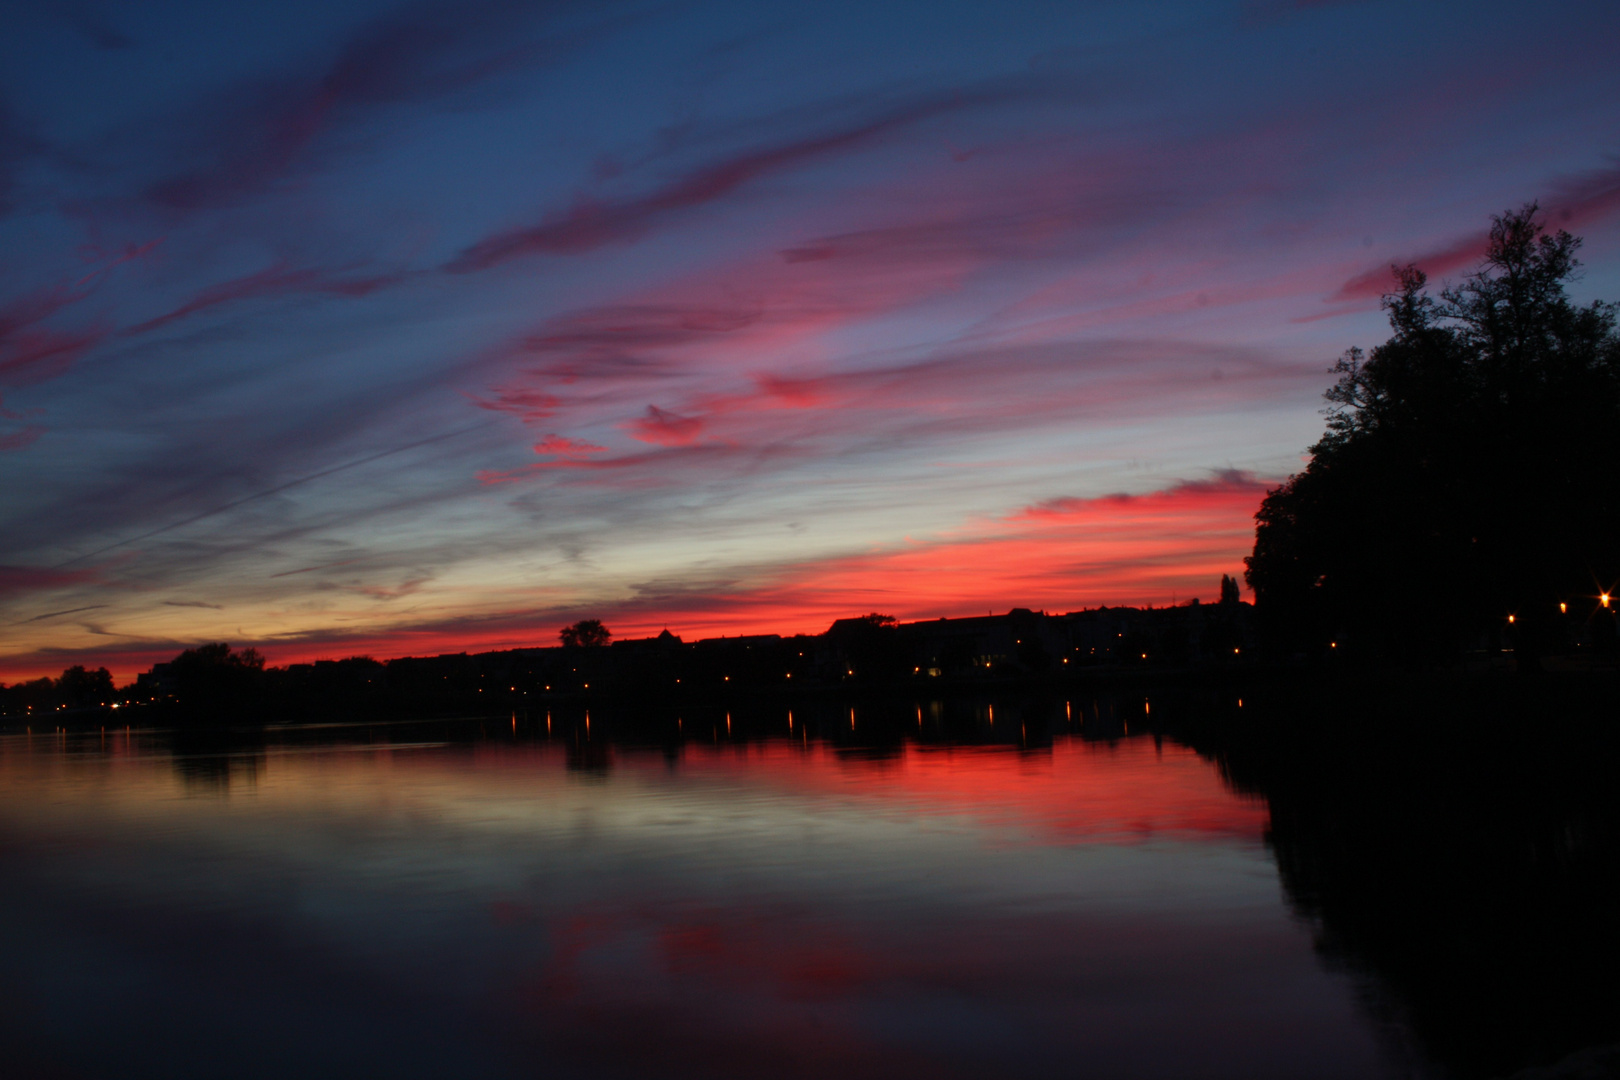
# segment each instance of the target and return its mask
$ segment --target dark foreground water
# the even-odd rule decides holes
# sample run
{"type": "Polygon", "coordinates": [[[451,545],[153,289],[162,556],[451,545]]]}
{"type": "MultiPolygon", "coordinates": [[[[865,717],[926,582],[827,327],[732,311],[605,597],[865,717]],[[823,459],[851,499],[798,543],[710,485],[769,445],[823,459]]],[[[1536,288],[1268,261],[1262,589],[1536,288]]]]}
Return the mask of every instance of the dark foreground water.
{"type": "Polygon", "coordinates": [[[0,1075],[54,1077],[1321,1077],[1443,1076],[1454,1068],[1426,1051],[1377,972],[1324,944],[1318,901],[1285,890],[1268,836],[1267,798],[1235,792],[1212,762],[1174,740],[1115,727],[1093,739],[1062,702],[1063,719],[1032,744],[1003,707],[1003,746],[941,736],[920,712],[916,734],[894,727],[876,748],[784,716],[729,736],[719,714],[653,738],[608,738],[578,722],[505,721],[287,729],[247,742],[118,730],[0,736],[0,1075]]]}

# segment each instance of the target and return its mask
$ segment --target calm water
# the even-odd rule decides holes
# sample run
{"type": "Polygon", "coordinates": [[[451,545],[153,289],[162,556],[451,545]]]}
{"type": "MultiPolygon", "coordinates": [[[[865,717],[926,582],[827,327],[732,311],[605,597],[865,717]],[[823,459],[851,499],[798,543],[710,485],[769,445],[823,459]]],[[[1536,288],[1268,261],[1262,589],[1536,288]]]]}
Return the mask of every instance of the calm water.
{"type": "Polygon", "coordinates": [[[1311,926],[1291,909],[1266,842],[1267,803],[1232,791],[1209,762],[1174,742],[1128,735],[1097,742],[1062,734],[1035,750],[894,739],[881,753],[836,747],[795,728],[733,744],[719,725],[645,748],[513,724],[403,725],[274,732],[253,748],[177,742],[159,732],[0,736],[0,1033],[19,1074],[57,1077],[540,1076],[1378,1077],[1420,1075],[1357,975],[1318,957],[1311,926]]]}

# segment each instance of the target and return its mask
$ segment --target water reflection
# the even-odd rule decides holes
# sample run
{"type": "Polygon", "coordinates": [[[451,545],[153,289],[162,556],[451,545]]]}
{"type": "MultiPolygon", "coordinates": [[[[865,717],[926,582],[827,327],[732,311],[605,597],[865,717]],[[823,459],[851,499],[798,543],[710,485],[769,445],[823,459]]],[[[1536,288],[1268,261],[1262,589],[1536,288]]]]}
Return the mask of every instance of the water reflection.
{"type": "Polygon", "coordinates": [[[1600,685],[1528,686],[1517,683],[1426,687],[1396,695],[1349,694],[1340,704],[1313,701],[1310,724],[1301,724],[1296,696],[1236,728],[1206,726],[1207,738],[1194,738],[1242,789],[1266,795],[1271,812],[1269,837],[1289,899],[1314,924],[1322,957],[1361,980],[1371,1009],[1402,1039],[1409,1057],[1441,1063],[1450,1076],[1495,1078],[1572,1057],[1556,1076],[1610,1076],[1620,1055],[1620,989],[1612,975],[1620,964],[1620,791],[1620,733],[1614,726],[1613,687],[1600,685]]]}
{"type": "Polygon", "coordinates": [[[234,788],[251,790],[256,784],[264,764],[266,739],[262,730],[218,731],[206,729],[181,729],[167,734],[166,745],[177,776],[181,779],[188,793],[226,795],[234,788]]]}
{"type": "MultiPolygon", "coordinates": [[[[1472,909],[1469,890],[1502,884],[1415,866],[1424,844],[1456,841],[1402,784],[1333,788],[1322,769],[1291,772],[1243,741],[1184,735],[1200,752],[1142,726],[1153,713],[1175,720],[1176,702],[1124,697],[1110,700],[922,701],[630,716],[557,712],[473,721],[300,728],[210,736],[131,732],[0,738],[0,949],[8,971],[0,1037],[27,1069],[49,1075],[218,1076],[224,1059],[232,1076],[965,1076],[1362,1077],[1490,1073],[1487,1066],[1532,1057],[1467,1058],[1423,1012],[1430,965],[1490,943],[1484,922],[1531,895],[1525,888],[1472,909]],[[1449,906],[1461,946],[1425,943],[1449,906]],[[1431,890],[1400,922],[1388,891],[1431,890]],[[1395,821],[1416,821],[1422,844],[1391,841],[1395,821]]],[[[1612,807],[1585,803],[1572,839],[1520,863],[1592,869],[1610,858],[1612,807]]],[[[1542,897],[1545,949],[1568,950],[1597,910],[1556,911],[1564,882],[1542,897]]],[[[1588,1040],[1597,1028],[1587,1021],[1540,1044],[1541,1061],[1588,1040]]],[[[1507,990],[1501,978],[1473,989],[1470,1003],[1507,990]]]]}

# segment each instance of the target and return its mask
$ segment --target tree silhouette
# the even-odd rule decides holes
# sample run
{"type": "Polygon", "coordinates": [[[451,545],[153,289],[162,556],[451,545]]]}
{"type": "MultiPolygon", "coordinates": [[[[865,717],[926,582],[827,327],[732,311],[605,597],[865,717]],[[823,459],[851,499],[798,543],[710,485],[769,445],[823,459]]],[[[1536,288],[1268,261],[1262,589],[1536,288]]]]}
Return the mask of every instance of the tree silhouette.
{"type": "Polygon", "coordinates": [[[236,710],[255,703],[263,680],[265,660],[255,649],[249,648],[236,653],[227,643],[212,643],[185,650],[169,663],[169,673],[175,684],[175,697],[183,712],[192,718],[231,719],[236,710]]]}
{"type": "Polygon", "coordinates": [[[94,705],[103,705],[112,701],[115,693],[112,676],[105,667],[90,672],[82,665],[74,665],[64,671],[56,683],[57,694],[69,707],[82,707],[94,705]]]}
{"type": "Polygon", "coordinates": [[[1498,630],[1505,632],[1521,662],[1532,667],[1551,639],[1561,608],[1592,615],[1596,599],[1620,574],[1620,497],[1610,477],[1620,422],[1620,350],[1614,304],[1574,305],[1565,288],[1576,275],[1579,240],[1563,231],[1547,234],[1532,204],[1494,219],[1483,265],[1459,285],[1431,296],[1425,275],[1413,266],[1395,270],[1398,290],[1383,299],[1394,336],[1367,355],[1353,348],[1334,367],[1339,380],[1328,392],[1327,429],[1305,470],[1268,494],[1257,516],[1256,542],[1246,575],[1265,625],[1278,637],[1308,649],[1337,644],[1405,660],[1450,656],[1498,630]]]}
{"type": "Polygon", "coordinates": [[[581,620],[563,629],[558,634],[564,647],[598,647],[606,645],[613,636],[600,620],[594,619],[581,620]]]}

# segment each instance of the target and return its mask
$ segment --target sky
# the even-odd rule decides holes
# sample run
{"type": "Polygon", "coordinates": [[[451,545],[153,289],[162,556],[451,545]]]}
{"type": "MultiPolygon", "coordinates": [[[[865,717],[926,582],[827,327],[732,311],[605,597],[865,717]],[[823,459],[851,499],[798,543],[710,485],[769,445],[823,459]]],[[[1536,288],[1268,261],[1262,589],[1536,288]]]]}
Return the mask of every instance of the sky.
{"type": "Polygon", "coordinates": [[[0,71],[0,680],[105,664],[121,680],[200,641],[258,647],[273,663],[547,645],[575,618],[601,617],[618,636],[821,632],[834,618],[871,611],[912,618],[1210,599],[1252,546],[1253,512],[1322,431],[1321,395],[1338,354],[1387,336],[1378,302],[1394,262],[1452,281],[1476,264],[1490,216],[1533,200],[1585,242],[1577,299],[1620,298],[1620,7],[1604,2],[850,3],[516,2],[112,3],[1,2],[0,71]]]}

